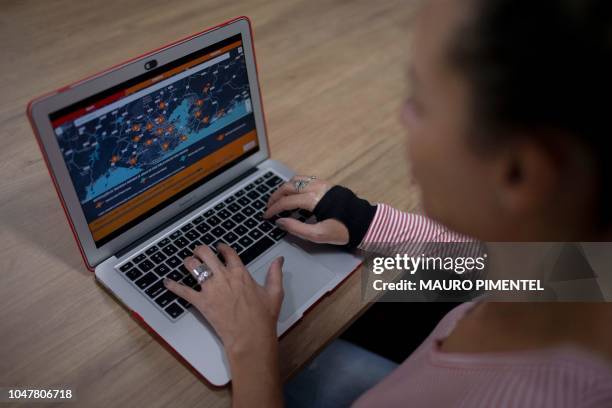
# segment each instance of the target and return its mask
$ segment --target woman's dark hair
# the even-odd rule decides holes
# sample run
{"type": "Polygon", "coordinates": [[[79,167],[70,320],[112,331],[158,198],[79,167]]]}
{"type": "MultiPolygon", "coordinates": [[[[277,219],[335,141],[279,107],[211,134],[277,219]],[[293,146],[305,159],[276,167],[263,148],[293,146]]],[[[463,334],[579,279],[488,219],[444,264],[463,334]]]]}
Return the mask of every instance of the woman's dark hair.
{"type": "Polygon", "coordinates": [[[501,143],[492,134],[503,135],[505,130],[544,130],[544,132],[525,132],[530,135],[543,134],[564,134],[573,137],[591,151],[594,165],[598,167],[601,209],[604,225],[608,225],[612,218],[612,153],[610,140],[612,127],[612,46],[612,0],[471,0],[473,15],[458,31],[449,50],[451,62],[468,81],[472,89],[473,101],[474,126],[486,133],[492,143],[501,143]]]}

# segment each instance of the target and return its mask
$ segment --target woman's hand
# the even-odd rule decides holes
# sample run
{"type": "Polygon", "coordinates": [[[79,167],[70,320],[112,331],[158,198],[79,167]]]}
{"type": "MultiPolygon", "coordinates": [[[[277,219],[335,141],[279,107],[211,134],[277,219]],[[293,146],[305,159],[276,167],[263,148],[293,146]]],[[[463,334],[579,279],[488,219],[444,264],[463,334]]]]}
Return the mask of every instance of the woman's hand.
{"type": "Polygon", "coordinates": [[[165,280],[166,288],[186,300],[198,309],[211,324],[221,339],[228,355],[241,355],[252,352],[256,353],[263,348],[267,349],[270,342],[277,343],[276,326],[283,298],[282,271],[283,257],[277,258],[271,264],[264,286],[260,286],[251,276],[234,249],[222,242],[217,249],[225,260],[225,265],[206,244],[194,248],[194,256],[185,258],[184,263],[187,270],[191,271],[204,262],[213,275],[201,284],[201,292],[167,279],[165,280]]]}
{"type": "MultiPolygon", "coordinates": [[[[267,219],[285,211],[289,211],[297,209],[303,209],[312,212],[321,199],[334,185],[326,181],[317,179],[311,180],[305,188],[298,192],[294,184],[298,180],[310,178],[305,176],[295,176],[289,181],[284,183],[270,196],[266,210],[262,216],[267,219]]],[[[339,245],[346,245],[349,240],[349,232],[345,225],[336,219],[329,219],[313,224],[308,224],[289,217],[276,219],[276,224],[281,228],[294,235],[306,240],[317,243],[325,243],[339,245]]]]}
{"type": "Polygon", "coordinates": [[[279,364],[277,332],[276,327],[283,298],[282,273],[283,257],[278,258],[273,261],[269,269],[264,286],[260,286],[252,277],[233,248],[225,244],[219,244],[218,250],[225,260],[225,265],[206,244],[194,249],[194,256],[188,257],[184,260],[185,267],[191,271],[204,262],[213,275],[203,282],[199,292],[169,279],[164,280],[167,288],[196,307],[214,328],[224,345],[232,374],[233,408],[257,406],[275,408],[281,408],[283,403],[279,364]]]}

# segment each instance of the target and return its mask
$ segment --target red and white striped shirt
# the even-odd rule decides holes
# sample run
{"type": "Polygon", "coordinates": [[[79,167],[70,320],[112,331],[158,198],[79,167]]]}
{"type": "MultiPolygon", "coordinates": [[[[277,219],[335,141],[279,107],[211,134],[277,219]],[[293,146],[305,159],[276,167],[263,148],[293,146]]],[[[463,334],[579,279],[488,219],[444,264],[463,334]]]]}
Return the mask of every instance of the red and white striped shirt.
{"type": "MultiPolygon", "coordinates": [[[[476,302],[467,302],[455,308],[444,317],[430,335],[409,358],[377,385],[359,398],[353,406],[357,408],[376,407],[488,407],[588,408],[612,407],[612,364],[597,356],[574,346],[568,346],[516,352],[478,353],[452,353],[442,352],[439,347],[441,341],[451,333],[456,324],[476,302]]],[[[470,239],[452,232],[424,216],[402,212],[379,203],[375,216],[359,248],[369,251],[379,243],[396,243],[426,241],[452,242],[470,239]]]]}

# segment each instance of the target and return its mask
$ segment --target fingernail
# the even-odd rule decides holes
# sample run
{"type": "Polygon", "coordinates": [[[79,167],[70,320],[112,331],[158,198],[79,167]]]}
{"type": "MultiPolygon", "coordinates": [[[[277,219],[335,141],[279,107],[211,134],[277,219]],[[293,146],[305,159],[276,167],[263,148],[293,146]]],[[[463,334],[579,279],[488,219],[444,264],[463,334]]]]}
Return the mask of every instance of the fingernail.
{"type": "Polygon", "coordinates": [[[284,229],[285,229],[286,221],[284,218],[280,218],[276,220],[275,223],[279,228],[284,229]]]}
{"type": "Polygon", "coordinates": [[[171,281],[167,278],[164,278],[163,281],[164,286],[168,287],[167,286],[169,285],[169,281],[171,281]]]}
{"type": "Polygon", "coordinates": [[[280,266],[282,267],[284,263],[285,258],[283,257],[285,256],[280,256],[279,258],[280,266]]]}

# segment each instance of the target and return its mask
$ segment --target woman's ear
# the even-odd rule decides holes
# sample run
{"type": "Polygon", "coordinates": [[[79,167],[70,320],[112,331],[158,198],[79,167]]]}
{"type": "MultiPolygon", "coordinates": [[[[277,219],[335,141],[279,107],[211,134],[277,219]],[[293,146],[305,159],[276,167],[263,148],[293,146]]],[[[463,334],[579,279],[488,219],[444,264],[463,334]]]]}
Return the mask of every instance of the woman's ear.
{"type": "Polygon", "coordinates": [[[495,179],[495,183],[497,187],[497,195],[500,207],[511,216],[518,216],[537,215],[548,209],[555,203],[562,180],[562,169],[551,148],[533,138],[523,138],[509,144],[499,157],[495,179]]]}

